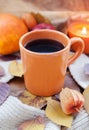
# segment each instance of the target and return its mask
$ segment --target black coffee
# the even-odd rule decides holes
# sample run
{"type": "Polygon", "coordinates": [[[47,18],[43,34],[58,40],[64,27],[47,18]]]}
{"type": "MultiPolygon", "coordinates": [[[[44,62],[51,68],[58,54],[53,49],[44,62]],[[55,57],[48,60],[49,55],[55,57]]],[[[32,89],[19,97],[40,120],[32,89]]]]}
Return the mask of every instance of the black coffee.
{"type": "Polygon", "coordinates": [[[29,42],[25,44],[25,48],[31,51],[36,52],[43,53],[47,53],[56,52],[62,50],[64,48],[63,44],[55,40],[47,39],[36,39],[38,40],[34,40],[29,42]]]}

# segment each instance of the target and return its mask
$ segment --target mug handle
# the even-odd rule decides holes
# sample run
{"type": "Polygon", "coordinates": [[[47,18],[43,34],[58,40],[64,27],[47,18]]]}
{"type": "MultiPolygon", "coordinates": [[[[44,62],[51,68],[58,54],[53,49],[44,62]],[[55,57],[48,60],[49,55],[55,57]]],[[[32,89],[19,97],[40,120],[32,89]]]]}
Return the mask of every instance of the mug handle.
{"type": "Polygon", "coordinates": [[[69,57],[68,66],[74,62],[82,53],[84,49],[84,41],[80,38],[74,37],[70,39],[71,45],[71,46],[77,42],[78,42],[79,46],[78,46],[74,55],[70,58],[69,57]]]}

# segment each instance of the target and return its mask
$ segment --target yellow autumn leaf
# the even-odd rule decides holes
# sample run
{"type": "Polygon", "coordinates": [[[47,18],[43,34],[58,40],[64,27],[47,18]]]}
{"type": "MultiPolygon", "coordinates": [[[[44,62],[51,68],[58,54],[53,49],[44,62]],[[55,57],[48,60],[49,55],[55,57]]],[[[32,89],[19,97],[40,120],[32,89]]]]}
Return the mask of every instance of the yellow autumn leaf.
{"type": "Polygon", "coordinates": [[[84,107],[88,114],[89,114],[89,86],[84,90],[83,94],[84,98],[84,107]]]}
{"type": "Polygon", "coordinates": [[[19,126],[18,130],[44,130],[45,124],[44,126],[44,122],[40,122],[39,119],[33,119],[35,120],[26,121],[19,126]]]}
{"type": "Polygon", "coordinates": [[[45,97],[47,101],[51,100],[52,99],[51,95],[50,97],[45,97]]]}
{"type": "Polygon", "coordinates": [[[26,90],[17,97],[24,103],[28,105],[34,106],[35,107],[40,108],[44,107],[47,103],[47,101],[45,97],[42,97],[36,96],[30,93],[30,92],[26,90]]]}
{"type": "Polygon", "coordinates": [[[47,104],[46,111],[46,115],[50,120],[59,125],[66,126],[67,127],[71,127],[73,119],[73,116],[71,115],[66,115],[62,110],[60,105],[58,101],[50,99],[49,99],[47,104]]]}
{"type": "Polygon", "coordinates": [[[27,96],[25,97],[30,97],[32,99],[36,97],[36,96],[30,93],[29,91],[25,90],[24,93],[24,97],[27,96]]]}
{"type": "Polygon", "coordinates": [[[36,96],[30,93],[29,91],[25,90],[25,91],[18,96],[18,97],[23,103],[28,104],[29,104],[31,100],[33,100],[36,96]]]}
{"type": "Polygon", "coordinates": [[[9,68],[8,69],[11,75],[15,76],[20,77],[23,75],[23,70],[22,63],[21,63],[16,60],[12,61],[9,65],[9,68]]]}

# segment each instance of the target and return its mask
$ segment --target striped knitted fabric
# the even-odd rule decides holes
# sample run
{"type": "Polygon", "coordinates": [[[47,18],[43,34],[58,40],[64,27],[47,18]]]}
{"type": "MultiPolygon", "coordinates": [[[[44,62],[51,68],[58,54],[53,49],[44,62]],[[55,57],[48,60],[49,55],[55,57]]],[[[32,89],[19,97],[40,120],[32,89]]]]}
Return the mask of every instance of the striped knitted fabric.
{"type": "Polygon", "coordinates": [[[4,61],[0,60],[0,66],[2,66],[5,72],[5,76],[4,76],[0,78],[0,82],[5,82],[3,83],[7,82],[14,77],[15,76],[13,76],[8,72],[8,68],[11,61],[4,61]]]}
{"type": "MultiPolygon", "coordinates": [[[[23,122],[27,120],[33,119],[37,117],[38,116],[40,116],[46,118],[45,113],[44,111],[34,107],[30,106],[27,105],[22,103],[20,100],[15,97],[11,96],[9,96],[5,102],[0,106],[0,130],[17,130],[19,125],[23,122]]],[[[60,126],[58,126],[47,119],[48,120],[46,126],[45,125],[45,130],[60,130],[60,126]]]]}
{"type": "Polygon", "coordinates": [[[66,127],[61,130],[89,130],[89,116],[87,112],[83,109],[82,111],[81,109],[81,112],[77,114],[76,118],[74,120],[71,128],[66,128],[66,127]]]}

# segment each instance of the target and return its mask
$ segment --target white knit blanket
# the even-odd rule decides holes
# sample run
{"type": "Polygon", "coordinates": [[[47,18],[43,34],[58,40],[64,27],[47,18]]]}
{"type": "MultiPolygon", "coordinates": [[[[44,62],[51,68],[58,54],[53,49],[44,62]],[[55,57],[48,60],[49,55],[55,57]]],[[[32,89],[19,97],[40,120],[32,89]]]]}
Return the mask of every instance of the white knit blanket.
{"type": "MultiPolygon", "coordinates": [[[[38,116],[40,116],[46,118],[45,113],[44,111],[34,107],[30,106],[27,105],[22,103],[20,100],[15,97],[11,96],[9,96],[5,102],[0,106],[0,130],[18,130],[18,126],[23,122],[27,120],[33,119],[37,117],[38,116]]],[[[45,130],[60,130],[60,126],[58,126],[49,120],[48,120],[47,124],[46,122],[45,130]]]]}

